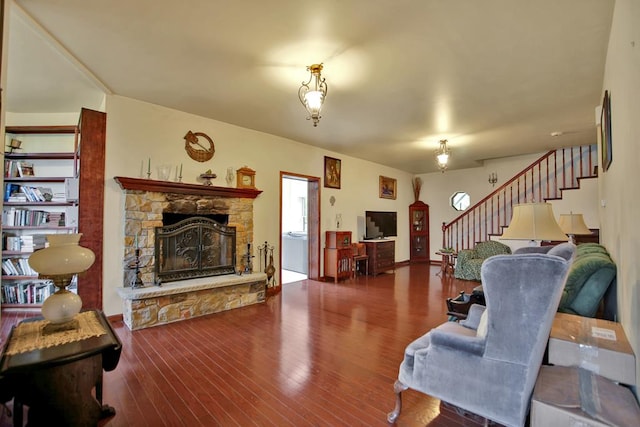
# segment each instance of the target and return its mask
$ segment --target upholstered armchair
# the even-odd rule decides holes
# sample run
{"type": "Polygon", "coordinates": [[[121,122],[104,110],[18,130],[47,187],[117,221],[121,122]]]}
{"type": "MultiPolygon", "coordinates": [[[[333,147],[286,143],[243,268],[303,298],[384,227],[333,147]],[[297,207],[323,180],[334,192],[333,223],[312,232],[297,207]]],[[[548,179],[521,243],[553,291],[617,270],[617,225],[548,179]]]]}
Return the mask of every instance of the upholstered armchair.
{"type": "Polygon", "coordinates": [[[388,416],[388,422],[395,422],[401,411],[401,393],[408,388],[430,395],[470,412],[507,426],[523,426],[527,417],[532,392],[547,343],[553,319],[558,305],[576,246],[563,247],[564,253],[552,254],[499,255],[487,259],[482,266],[481,273],[487,307],[472,305],[466,320],[459,322],[446,322],[407,345],[394,388],[396,395],[396,407],[388,416]]]}
{"type": "Polygon", "coordinates": [[[459,279],[481,281],[481,266],[484,260],[494,255],[503,254],[511,254],[510,247],[500,242],[491,240],[479,243],[472,249],[465,249],[458,252],[454,276],[459,279]]]}

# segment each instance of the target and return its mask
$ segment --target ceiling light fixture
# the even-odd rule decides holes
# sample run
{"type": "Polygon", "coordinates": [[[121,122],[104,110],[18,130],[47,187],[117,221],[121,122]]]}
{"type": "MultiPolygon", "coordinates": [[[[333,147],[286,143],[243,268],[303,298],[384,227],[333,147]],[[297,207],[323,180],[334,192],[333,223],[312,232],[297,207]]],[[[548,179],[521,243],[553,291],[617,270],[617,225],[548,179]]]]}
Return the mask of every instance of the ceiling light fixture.
{"type": "Polygon", "coordinates": [[[322,64],[314,64],[307,67],[307,69],[310,73],[309,80],[305,83],[303,80],[302,85],[299,89],[298,94],[300,101],[305,107],[309,114],[306,120],[313,120],[313,126],[316,127],[321,117],[320,112],[327,93],[327,85],[324,78],[322,78],[321,73],[323,66],[322,64]]]}
{"type": "Polygon", "coordinates": [[[436,157],[438,166],[443,173],[447,168],[450,155],[450,151],[447,147],[447,139],[444,140],[440,140],[439,147],[436,152],[436,157]]]}

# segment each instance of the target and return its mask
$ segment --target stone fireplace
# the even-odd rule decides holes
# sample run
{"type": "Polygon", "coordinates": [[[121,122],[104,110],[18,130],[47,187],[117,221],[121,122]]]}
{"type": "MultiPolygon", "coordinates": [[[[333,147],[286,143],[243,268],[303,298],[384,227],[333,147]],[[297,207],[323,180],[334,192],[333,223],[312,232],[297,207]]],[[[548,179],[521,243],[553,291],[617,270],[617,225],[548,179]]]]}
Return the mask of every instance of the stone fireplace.
{"type": "MultiPolygon", "coordinates": [[[[219,187],[122,177],[115,177],[125,193],[125,227],[123,277],[123,287],[117,290],[124,303],[123,320],[133,330],[168,323],[188,318],[244,306],[264,301],[266,274],[243,272],[242,258],[253,239],[253,200],[262,192],[258,190],[219,187]],[[199,273],[191,279],[184,279],[173,269],[170,275],[162,278],[156,255],[163,248],[156,248],[156,241],[160,241],[156,233],[156,227],[162,227],[171,234],[172,227],[166,227],[166,217],[194,217],[189,223],[220,229],[222,236],[206,238],[191,249],[202,249],[207,245],[206,256],[224,251],[226,257],[222,267],[211,268],[212,277],[199,277],[207,274],[199,273]],[[138,248],[139,277],[146,286],[132,289],[131,284],[136,279],[135,262],[138,248]],[[211,218],[226,218],[228,224],[212,223],[211,218]],[[234,259],[230,264],[229,255],[234,259]]],[[[178,253],[177,249],[173,246],[172,253],[178,253]]]]}

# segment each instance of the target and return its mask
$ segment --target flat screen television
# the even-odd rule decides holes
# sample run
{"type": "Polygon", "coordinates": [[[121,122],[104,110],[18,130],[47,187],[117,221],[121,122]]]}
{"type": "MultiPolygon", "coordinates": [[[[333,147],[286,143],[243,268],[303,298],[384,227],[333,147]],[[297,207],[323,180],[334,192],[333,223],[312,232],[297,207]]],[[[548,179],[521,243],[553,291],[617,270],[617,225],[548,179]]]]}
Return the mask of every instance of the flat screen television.
{"type": "Polygon", "coordinates": [[[366,228],[365,239],[373,239],[393,236],[397,236],[397,212],[383,211],[365,211],[365,226],[366,228]]]}

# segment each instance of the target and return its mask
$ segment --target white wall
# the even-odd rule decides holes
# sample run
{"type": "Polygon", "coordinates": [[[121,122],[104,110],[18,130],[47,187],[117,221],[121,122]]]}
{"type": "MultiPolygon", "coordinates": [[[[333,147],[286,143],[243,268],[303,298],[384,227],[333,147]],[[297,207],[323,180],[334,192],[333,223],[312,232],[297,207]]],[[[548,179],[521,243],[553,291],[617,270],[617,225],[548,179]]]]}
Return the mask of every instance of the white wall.
{"type": "MultiPolygon", "coordinates": [[[[497,173],[498,181],[494,186],[498,187],[546,153],[488,160],[483,165],[477,168],[441,172],[419,175],[423,181],[420,200],[430,205],[430,248],[432,260],[440,260],[435,252],[442,247],[442,233],[441,228],[443,222],[449,223],[462,213],[453,209],[450,204],[450,198],[456,191],[464,191],[471,196],[471,207],[492,192],[494,188],[488,181],[489,174],[493,172],[497,173]]],[[[557,220],[561,213],[583,213],[586,224],[591,228],[599,228],[597,186],[597,179],[586,179],[581,181],[581,187],[579,191],[572,190],[563,192],[563,199],[551,201],[557,220]]],[[[514,248],[518,245],[514,243],[514,248]]]]}
{"type": "Polygon", "coordinates": [[[640,384],[640,275],[640,264],[638,260],[640,249],[640,166],[640,90],[640,3],[636,0],[616,0],[607,54],[602,93],[607,89],[611,95],[612,133],[612,163],[609,170],[600,176],[599,197],[605,205],[600,207],[600,215],[602,226],[601,241],[608,249],[617,265],[618,303],[618,316],[636,355],[636,365],[637,384],[640,384]]]}
{"type": "MultiPolygon", "coordinates": [[[[229,166],[237,169],[246,165],[256,171],[256,186],[264,192],[254,201],[254,243],[279,244],[279,171],[323,177],[324,155],[342,159],[341,189],[321,188],[321,219],[322,245],[324,247],[324,230],[335,230],[335,217],[338,212],[342,215],[341,229],[357,233],[356,217],[364,215],[364,210],[392,210],[398,212],[398,234],[396,248],[396,262],[408,260],[408,205],[414,201],[410,174],[391,168],[306,145],[290,140],[119,96],[108,96],[106,104],[107,120],[105,217],[104,262],[104,310],[107,315],[122,313],[121,301],[114,289],[123,286],[122,267],[124,231],[123,210],[123,193],[112,177],[117,176],[139,177],[141,161],[146,171],[147,158],[151,157],[152,179],[156,177],[155,166],[165,163],[183,166],[183,182],[195,184],[198,175],[208,169],[219,175],[212,185],[226,186],[224,174],[229,166]],[[188,130],[206,133],[215,142],[215,155],[209,162],[201,163],[191,160],[184,149],[184,137],[188,130]],[[378,188],[380,174],[398,179],[397,200],[380,199],[378,188]],[[328,199],[333,195],[337,201],[331,206],[328,199]]],[[[274,259],[278,259],[279,248],[275,248],[274,259]]]]}

